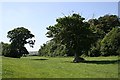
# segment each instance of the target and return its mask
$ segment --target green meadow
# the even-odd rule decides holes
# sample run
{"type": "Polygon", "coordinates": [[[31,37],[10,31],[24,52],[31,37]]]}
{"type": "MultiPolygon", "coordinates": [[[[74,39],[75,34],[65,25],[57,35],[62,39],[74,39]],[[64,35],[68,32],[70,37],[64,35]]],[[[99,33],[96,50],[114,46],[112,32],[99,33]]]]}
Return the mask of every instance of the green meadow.
{"type": "Polygon", "coordinates": [[[87,60],[85,62],[77,63],[72,63],[73,57],[43,57],[35,56],[31,56],[29,57],[23,57],[19,59],[20,58],[14,58],[2,57],[2,78],[118,78],[118,62],[119,64],[118,58],[117,56],[107,57],[83,57],[87,60]]]}

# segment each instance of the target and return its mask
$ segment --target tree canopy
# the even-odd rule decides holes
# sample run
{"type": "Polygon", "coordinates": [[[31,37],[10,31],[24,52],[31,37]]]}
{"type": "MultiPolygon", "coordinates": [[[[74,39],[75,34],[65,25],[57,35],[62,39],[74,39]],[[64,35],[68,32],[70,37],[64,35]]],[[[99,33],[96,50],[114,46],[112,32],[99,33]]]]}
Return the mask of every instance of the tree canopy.
{"type": "Polygon", "coordinates": [[[47,28],[48,32],[47,33],[47,37],[50,37],[58,43],[63,44],[67,47],[66,48],[72,49],[73,53],[74,51],[75,57],[74,62],[79,62],[79,58],[80,60],[79,56],[81,56],[84,52],[88,50],[92,42],[92,32],[89,28],[89,24],[83,20],[85,20],[86,19],[82,17],[78,14],[71,14],[73,15],[65,16],[61,18],[56,19],[57,24],[53,25],[55,26],[50,26],[47,28]]]}
{"type": "Polygon", "coordinates": [[[94,43],[91,47],[91,48],[88,55],[91,56],[100,56],[102,54],[100,49],[101,45],[101,41],[106,35],[107,34],[114,28],[120,26],[120,22],[118,16],[116,15],[107,15],[109,14],[102,16],[97,19],[90,19],[88,22],[90,25],[91,30],[96,34],[94,38],[95,38],[96,41],[94,43]]]}
{"type": "MultiPolygon", "coordinates": [[[[35,44],[31,42],[33,41],[28,40],[30,41],[25,41],[30,38],[30,39],[35,36],[32,34],[31,33],[29,30],[23,27],[19,27],[14,29],[10,31],[9,30],[7,37],[11,39],[10,40],[11,44],[12,44],[17,47],[22,47],[26,44],[28,43],[31,44],[35,44]]],[[[32,45],[31,46],[32,48],[32,45]]]]}
{"type": "Polygon", "coordinates": [[[106,34],[112,30],[112,28],[113,28],[120,25],[120,22],[118,16],[114,15],[107,15],[109,14],[102,16],[97,19],[91,19],[87,22],[89,23],[92,30],[96,33],[97,33],[97,38],[98,38],[102,39],[106,34]]]}
{"type": "Polygon", "coordinates": [[[14,57],[20,57],[24,54],[29,54],[29,53],[25,47],[24,48],[25,44],[29,43],[27,44],[30,44],[30,47],[33,47],[35,41],[31,40],[27,40],[33,38],[34,36],[35,35],[31,34],[31,32],[27,29],[23,27],[19,27],[14,29],[10,31],[9,30],[7,37],[11,39],[10,40],[11,44],[9,45],[7,50],[9,51],[4,54],[5,56],[14,57]]]}
{"type": "MultiPolygon", "coordinates": [[[[85,21],[85,18],[78,14],[74,13],[73,14],[66,16],[60,17],[57,19],[56,20],[56,24],[52,26],[48,26],[46,29],[49,31],[45,35],[49,38],[53,38],[49,41],[45,43],[47,44],[43,44],[39,50],[39,54],[41,55],[50,56],[63,56],[66,54],[67,56],[71,55],[72,57],[74,54],[75,58],[73,61],[74,62],[79,62],[85,60],[82,58],[78,56],[84,55],[91,56],[101,56],[118,55],[120,51],[119,44],[119,29],[120,23],[119,19],[117,15],[105,15],[100,17],[96,19],[90,19],[87,21],[85,21]]],[[[25,44],[29,44],[31,48],[32,47],[36,41],[31,39],[35,36],[29,31],[29,30],[23,27],[18,27],[8,32],[8,33],[7,37],[9,38],[11,43],[10,44],[2,43],[3,45],[3,55],[5,56],[16,57],[20,57],[24,54],[29,54],[29,53],[25,47],[25,44]]]]}
{"type": "MultiPolygon", "coordinates": [[[[57,23],[55,25],[47,27],[48,32],[46,34],[48,38],[52,38],[52,42],[50,41],[49,43],[43,44],[46,46],[42,46],[40,50],[40,53],[41,51],[43,55],[44,53],[44,51],[51,54],[55,52],[54,56],[55,55],[59,54],[60,48],[59,50],[59,45],[61,45],[65,46],[65,49],[63,49],[65,53],[63,54],[69,54],[73,56],[73,53],[77,55],[77,56],[81,56],[82,54],[88,56],[105,56],[110,54],[114,55],[118,55],[119,49],[119,45],[116,45],[117,49],[118,47],[117,53],[111,53],[107,52],[112,48],[109,48],[109,46],[103,46],[109,44],[105,44],[103,43],[105,38],[105,40],[105,43],[106,43],[107,40],[110,44],[109,40],[110,39],[106,39],[106,35],[111,33],[108,32],[111,32],[112,29],[120,26],[120,22],[118,16],[116,15],[112,15],[106,14],[108,15],[100,16],[100,17],[96,19],[97,18],[90,19],[87,21],[84,20],[86,19],[82,17],[78,14],[72,14],[67,16],[61,17],[57,19],[56,20],[57,23]],[[51,49],[52,49],[52,51],[48,51],[51,49]],[[53,49],[54,47],[54,51],[53,49]],[[57,50],[57,54],[56,52],[57,50]]],[[[119,39],[118,38],[117,36],[117,39],[116,38],[112,38],[113,42],[112,43],[111,45],[116,46],[113,43],[115,42],[113,41],[119,39]]],[[[114,31],[113,30],[112,34],[116,33],[115,34],[114,36],[118,34],[114,31]]]]}
{"type": "Polygon", "coordinates": [[[101,42],[101,51],[102,55],[107,56],[115,55],[119,55],[120,53],[120,28],[116,27],[117,28],[114,28],[107,34],[106,35],[101,42]]]}

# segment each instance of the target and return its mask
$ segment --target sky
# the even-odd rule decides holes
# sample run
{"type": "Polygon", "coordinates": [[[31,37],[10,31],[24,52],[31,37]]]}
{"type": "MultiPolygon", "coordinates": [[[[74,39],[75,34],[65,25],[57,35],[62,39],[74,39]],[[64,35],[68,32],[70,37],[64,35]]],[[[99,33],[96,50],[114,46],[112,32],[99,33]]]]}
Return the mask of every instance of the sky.
{"type": "Polygon", "coordinates": [[[113,14],[118,15],[118,2],[4,2],[0,3],[0,38],[0,42],[3,41],[1,42],[9,43],[9,38],[7,38],[7,32],[15,28],[20,27],[24,27],[30,30],[33,35],[34,33],[35,37],[36,38],[32,38],[36,40],[36,42],[34,46],[34,48],[29,47],[29,45],[25,45],[29,52],[30,51],[37,51],[39,50],[41,45],[50,39],[45,36],[47,35],[45,35],[47,31],[46,27],[48,27],[51,25],[57,24],[56,23],[56,19],[65,15],[67,16],[68,15],[74,13],[78,13],[87,20],[94,17],[95,18],[97,18],[106,14],[113,14]]]}

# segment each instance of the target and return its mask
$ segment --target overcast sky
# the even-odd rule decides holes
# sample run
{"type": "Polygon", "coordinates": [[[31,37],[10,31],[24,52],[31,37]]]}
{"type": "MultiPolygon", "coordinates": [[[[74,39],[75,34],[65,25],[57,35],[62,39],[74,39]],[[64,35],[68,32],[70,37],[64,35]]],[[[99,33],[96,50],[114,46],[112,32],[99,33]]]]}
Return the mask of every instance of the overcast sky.
{"type": "Polygon", "coordinates": [[[34,48],[30,48],[29,45],[26,45],[27,49],[30,51],[38,51],[41,45],[47,41],[49,40],[45,35],[47,31],[46,28],[47,27],[56,23],[56,19],[65,15],[73,14],[72,13],[73,11],[80,14],[83,17],[87,20],[93,17],[93,13],[94,15],[94,17],[97,18],[106,14],[113,14],[117,15],[118,13],[118,2],[3,2],[5,3],[0,3],[0,16],[1,19],[0,24],[0,43],[1,41],[5,42],[9,42],[9,40],[6,36],[8,31],[18,27],[24,27],[30,30],[35,36],[36,43],[35,44],[34,48]]]}

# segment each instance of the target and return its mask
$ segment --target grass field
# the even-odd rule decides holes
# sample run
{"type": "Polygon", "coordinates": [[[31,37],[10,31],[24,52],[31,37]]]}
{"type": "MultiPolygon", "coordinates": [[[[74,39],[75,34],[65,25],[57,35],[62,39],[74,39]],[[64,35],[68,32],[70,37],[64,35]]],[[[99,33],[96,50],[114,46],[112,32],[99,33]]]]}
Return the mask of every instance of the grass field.
{"type": "Polygon", "coordinates": [[[2,57],[2,77],[5,78],[118,78],[118,57],[85,57],[86,61],[87,62],[81,63],[72,63],[73,58],[71,57],[58,57],[54,58],[50,57],[40,57],[35,56],[31,57],[23,57],[19,59],[4,57],[2,57]]]}

